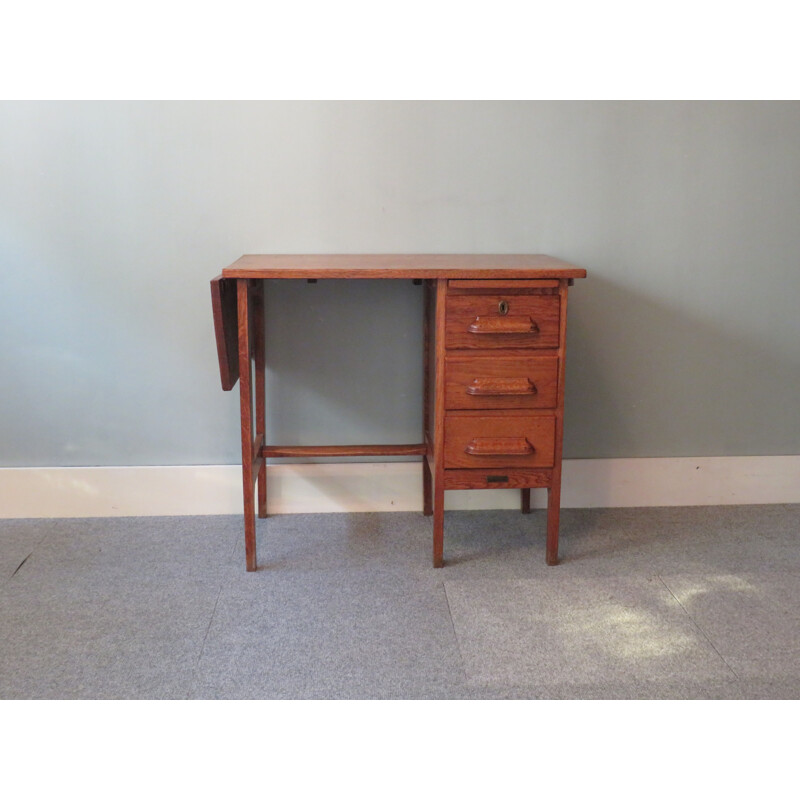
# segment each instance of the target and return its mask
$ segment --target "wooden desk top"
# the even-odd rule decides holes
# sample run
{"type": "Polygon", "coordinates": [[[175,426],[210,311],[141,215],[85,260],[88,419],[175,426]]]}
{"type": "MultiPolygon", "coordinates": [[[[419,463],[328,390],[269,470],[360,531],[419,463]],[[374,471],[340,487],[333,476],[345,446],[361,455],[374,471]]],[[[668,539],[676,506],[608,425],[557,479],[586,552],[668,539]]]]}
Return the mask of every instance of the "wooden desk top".
{"type": "Polygon", "coordinates": [[[332,279],[336,278],[365,279],[432,279],[436,278],[513,279],[533,279],[540,278],[573,279],[586,277],[586,270],[548,255],[490,254],[431,254],[387,254],[283,255],[270,254],[266,255],[244,255],[222,271],[222,278],[332,279]]]}
{"type": "Polygon", "coordinates": [[[428,279],[445,278],[470,279],[573,279],[586,277],[586,270],[547,255],[490,254],[433,254],[386,254],[284,255],[271,254],[267,255],[243,255],[211,281],[212,306],[223,390],[231,390],[238,379],[238,323],[236,279],[428,279]]]}

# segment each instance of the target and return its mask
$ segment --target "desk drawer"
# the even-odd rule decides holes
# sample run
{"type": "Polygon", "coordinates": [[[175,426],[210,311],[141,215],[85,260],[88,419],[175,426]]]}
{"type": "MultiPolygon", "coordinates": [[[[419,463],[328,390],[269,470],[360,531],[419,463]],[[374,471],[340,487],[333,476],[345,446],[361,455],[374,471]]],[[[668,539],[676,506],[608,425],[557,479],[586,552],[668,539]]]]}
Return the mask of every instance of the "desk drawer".
{"type": "Polygon", "coordinates": [[[511,412],[478,414],[451,412],[445,417],[445,439],[444,454],[445,468],[518,467],[552,467],[554,462],[555,436],[555,417],[551,415],[530,415],[511,412]]]}
{"type": "Polygon", "coordinates": [[[492,293],[479,295],[465,294],[448,295],[446,305],[446,347],[456,349],[511,348],[557,348],[559,344],[559,327],[560,299],[557,294],[510,294],[492,293]]]}
{"type": "Polygon", "coordinates": [[[510,356],[500,353],[492,356],[451,353],[446,357],[445,382],[445,407],[449,409],[494,409],[555,408],[557,400],[558,358],[550,356],[510,356]]]}
{"type": "Polygon", "coordinates": [[[552,486],[552,468],[515,468],[501,467],[503,468],[463,469],[450,469],[444,471],[444,481],[445,489],[487,489],[510,488],[548,488],[552,486]]]}

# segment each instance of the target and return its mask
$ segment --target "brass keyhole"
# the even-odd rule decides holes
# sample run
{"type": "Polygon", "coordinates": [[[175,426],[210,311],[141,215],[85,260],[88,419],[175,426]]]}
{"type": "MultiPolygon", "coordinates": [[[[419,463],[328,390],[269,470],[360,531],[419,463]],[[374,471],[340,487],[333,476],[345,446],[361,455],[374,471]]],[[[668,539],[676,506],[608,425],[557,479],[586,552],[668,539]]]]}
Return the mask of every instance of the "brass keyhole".
{"type": "Polygon", "coordinates": [[[500,315],[506,315],[509,309],[508,302],[504,300],[501,300],[498,305],[498,310],[500,315]]]}

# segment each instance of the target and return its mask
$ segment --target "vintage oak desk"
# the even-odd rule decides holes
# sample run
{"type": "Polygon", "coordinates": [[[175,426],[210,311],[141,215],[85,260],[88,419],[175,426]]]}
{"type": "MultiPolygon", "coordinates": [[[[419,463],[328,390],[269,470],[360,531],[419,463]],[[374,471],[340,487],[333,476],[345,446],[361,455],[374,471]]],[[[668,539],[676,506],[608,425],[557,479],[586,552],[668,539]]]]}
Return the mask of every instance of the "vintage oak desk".
{"type": "Polygon", "coordinates": [[[565,337],[568,287],[587,271],[546,255],[244,255],[211,281],[212,304],[222,388],[230,391],[239,380],[240,395],[246,570],[256,570],[255,499],[259,518],[266,517],[267,457],[422,456],[423,514],[433,517],[433,566],[443,566],[444,491],[458,489],[521,488],[521,512],[530,512],[530,488],[548,488],[546,562],[557,564],[563,429],[565,337]],[[265,440],[265,352],[264,279],[375,279],[412,280],[424,287],[423,426],[421,443],[392,445],[299,446],[268,444],[265,440]]]}

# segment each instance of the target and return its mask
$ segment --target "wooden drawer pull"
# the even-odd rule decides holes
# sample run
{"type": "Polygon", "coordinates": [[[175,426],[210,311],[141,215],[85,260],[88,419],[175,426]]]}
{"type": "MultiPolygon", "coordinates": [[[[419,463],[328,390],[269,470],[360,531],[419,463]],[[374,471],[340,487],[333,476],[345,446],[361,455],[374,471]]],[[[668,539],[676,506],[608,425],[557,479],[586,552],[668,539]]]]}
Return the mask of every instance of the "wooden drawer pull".
{"type": "Polygon", "coordinates": [[[464,450],[468,454],[478,456],[511,456],[528,455],[536,452],[532,444],[524,437],[479,437],[471,440],[464,450]]]}
{"type": "Polygon", "coordinates": [[[466,389],[466,393],[470,395],[481,396],[533,395],[537,393],[536,385],[528,378],[522,377],[520,378],[475,378],[466,389]]]}
{"type": "Polygon", "coordinates": [[[468,327],[469,332],[477,334],[508,334],[537,333],[539,329],[536,323],[529,316],[518,315],[514,316],[478,316],[468,327]]]}

